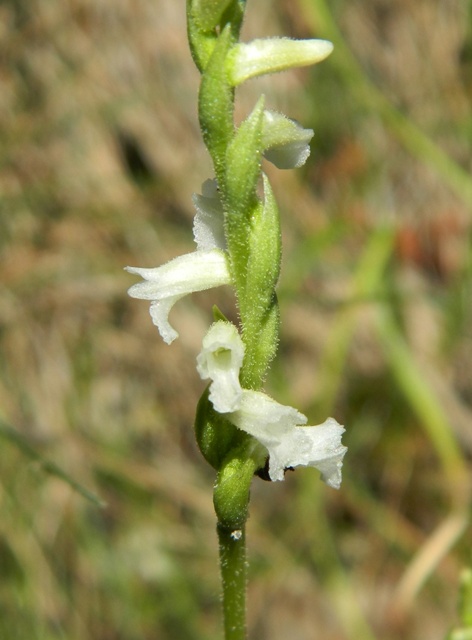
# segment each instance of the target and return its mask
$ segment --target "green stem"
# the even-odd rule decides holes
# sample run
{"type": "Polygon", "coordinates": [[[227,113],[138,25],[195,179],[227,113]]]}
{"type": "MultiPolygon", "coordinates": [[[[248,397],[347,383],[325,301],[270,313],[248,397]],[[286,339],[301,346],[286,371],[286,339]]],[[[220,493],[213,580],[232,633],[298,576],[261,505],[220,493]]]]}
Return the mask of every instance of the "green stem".
{"type": "Polygon", "coordinates": [[[245,534],[245,527],[235,530],[218,523],[217,528],[219,543],[219,551],[223,593],[223,608],[225,640],[246,640],[246,590],[247,574],[245,534]]]}
{"type": "Polygon", "coordinates": [[[214,491],[214,505],[218,520],[217,529],[219,540],[220,564],[222,581],[225,640],[245,640],[246,636],[246,575],[245,526],[248,515],[250,485],[256,469],[261,467],[265,454],[262,447],[254,445],[252,438],[246,436],[238,447],[232,449],[226,460],[222,464],[217,476],[214,491]]]}

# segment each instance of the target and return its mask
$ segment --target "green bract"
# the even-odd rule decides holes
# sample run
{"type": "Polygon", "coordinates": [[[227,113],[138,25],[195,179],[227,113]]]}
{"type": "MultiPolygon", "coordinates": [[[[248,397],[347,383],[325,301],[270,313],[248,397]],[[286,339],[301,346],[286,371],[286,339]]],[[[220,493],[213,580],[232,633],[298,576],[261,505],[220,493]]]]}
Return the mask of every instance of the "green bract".
{"type": "Polygon", "coordinates": [[[231,3],[231,0],[194,0],[191,4],[191,16],[198,24],[202,30],[209,31],[215,28],[219,23],[223,13],[231,3]]]}
{"type": "Polygon", "coordinates": [[[204,141],[213,159],[216,175],[220,188],[222,188],[222,179],[224,174],[226,150],[234,134],[233,114],[234,92],[228,80],[225,70],[225,61],[233,43],[231,30],[227,26],[217,41],[202,77],[199,95],[199,119],[204,141]]]}

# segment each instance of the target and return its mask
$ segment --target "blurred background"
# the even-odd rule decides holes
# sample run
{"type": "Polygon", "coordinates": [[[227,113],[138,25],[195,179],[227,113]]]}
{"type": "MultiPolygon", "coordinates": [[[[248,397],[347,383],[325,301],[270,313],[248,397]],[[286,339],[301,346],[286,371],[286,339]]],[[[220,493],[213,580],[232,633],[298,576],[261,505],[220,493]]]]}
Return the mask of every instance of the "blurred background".
{"type": "MultiPolygon", "coordinates": [[[[7,640],[215,640],[221,637],[218,564],[212,497],[213,472],[198,453],[192,432],[193,414],[203,387],[194,362],[215,304],[235,318],[232,292],[223,288],[185,298],[172,312],[172,321],[182,336],[170,347],[164,344],[150,320],[147,303],[127,298],[126,289],[137,280],[122,270],[125,265],[154,266],[193,249],[191,196],[213,172],[197,126],[196,105],[199,78],[186,44],[185,3],[151,0],[4,0],[0,5],[0,261],[0,638],[7,640]]],[[[315,469],[288,474],[283,485],[254,480],[248,534],[250,566],[248,601],[249,638],[264,640],[443,640],[449,629],[460,624],[456,613],[460,572],[471,563],[469,523],[472,442],[472,280],[471,241],[472,33],[469,0],[402,0],[254,0],[248,3],[243,39],[274,35],[327,38],[335,42],[334,54],[320,65],[249,82],[238,91],[237,118],[245,117],[262,91],[268,104],[315,130],[311,156],[302,170],[283,172],[267,168],[280,204],[284,239],[284,262],[279,291],[282,319],[281,344],[265,389],[281,402],[298,407],[314,425],[331,415],[346,426],[344,480],[339,493],[320,483],[315,469]]]]}

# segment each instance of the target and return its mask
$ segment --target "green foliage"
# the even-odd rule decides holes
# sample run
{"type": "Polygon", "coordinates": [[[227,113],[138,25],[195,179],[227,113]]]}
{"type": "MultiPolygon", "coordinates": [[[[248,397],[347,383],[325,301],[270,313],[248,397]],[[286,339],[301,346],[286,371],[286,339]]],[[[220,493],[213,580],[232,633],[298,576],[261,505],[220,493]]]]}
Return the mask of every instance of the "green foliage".
{"type": "Polygon", "coordinates": [[[459,616],[460,622],[460,628],[453,629],[448,635],[446,640],[470,640],[472,637],[472,569],[467,569],[462,572],[460,584],[459,616]]]}

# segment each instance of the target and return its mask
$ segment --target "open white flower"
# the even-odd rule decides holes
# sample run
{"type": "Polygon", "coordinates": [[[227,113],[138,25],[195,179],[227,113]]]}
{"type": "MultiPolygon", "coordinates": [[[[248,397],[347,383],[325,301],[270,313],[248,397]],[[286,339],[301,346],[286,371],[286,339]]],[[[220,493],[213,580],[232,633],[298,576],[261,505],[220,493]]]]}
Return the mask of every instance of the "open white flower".
{"type": "Polygon", "coordinates": [[[223,221],[223,213],[213,181],[208,181],[203,186],[204,195],[193,197],[197,211],[194,223],[194,237],[197,244],[197,251],[177,257],[158,268],[125,267],[127,271],[140,276],[145,280],[130,287],[128,294],[132,297],[151,301],[150,314],[153,322],[157,327],[164,341],[169,344],[178,337],[178,333],[170,324],[168,320],[169,313],[176,301],[188,294],[231,283],[231,278],[224,244],[223,221]]]}
{"type": "Polygon", "coordinates": [[[202,379],[212,379],[209,397],[216,411],[220,413],[227,413],[236,410],[240,403],[242,391],[239,381],[239,372],[244,358],[244,346],[234,325],[228,322],[218,321],[211,326],[203,341],[203,348],[197,358],[197,371],[202,379]]]}
{"type": "Polygon", "coordinates": [[[216,411],[226,414],[228,419],[236,426],[256,438],[267,450],[269,457],[269,475],[272,481],[283,480],[285,469],[300,466],[311,466],[320,470],[322,480],[334,488],[340,488],[342,461],[347,449],[341,443],[341,436],[345,429],[332,418],[328,418],[321,426],[302,426],[307,422],[307,418],[293,407],[282,405],[263,393],[240,388],[239,374],[244,354],[244,345],[236,328],[230,323],[219,321],[212,326],[204,339],[203,348],[198,358],[197,370],[203,379],[211,379],[210,398],[216,411]]]}
{"type": "Polygon", "coordinates": [[[169,323],[168,316],[171,309],[178,300],[188,294],[230,283],[230,276],[225,252],[217,249],[206,251],[198,251],[180,256],[157,268],[125,267],[128,272],[139,275],[146,281],[135,284],[128,290],[128,294],[132,297],[151,301],[150,314],[153,322],[157,327],[164,341],[169,344],[178,337],[178,333],[169,323]]]}

